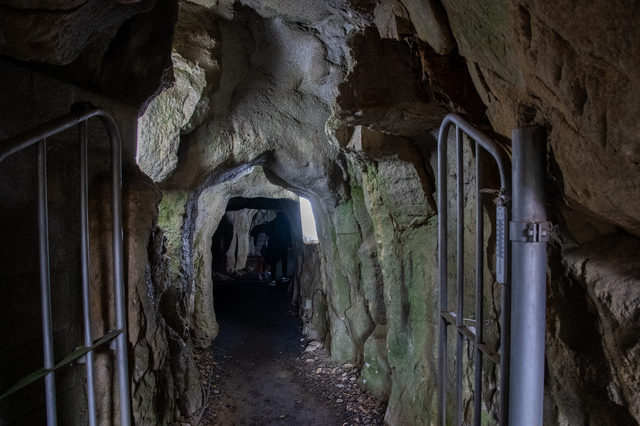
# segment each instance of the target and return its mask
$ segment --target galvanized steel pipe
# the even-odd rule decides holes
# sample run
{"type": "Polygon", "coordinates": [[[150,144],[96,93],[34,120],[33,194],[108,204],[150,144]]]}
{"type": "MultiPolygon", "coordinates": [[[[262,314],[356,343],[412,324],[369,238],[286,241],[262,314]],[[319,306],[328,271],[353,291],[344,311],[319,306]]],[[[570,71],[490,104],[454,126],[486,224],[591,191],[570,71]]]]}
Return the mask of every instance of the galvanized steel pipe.
{"type": "MultiPolygon", "coordinates": [[[[38,144],[38,217],[39,239],[39,257],[41,302],[43,337],[44,369],[52,369],[55,364],[53,342],[53,330],[51,308],[50,273],[49,254],[48,225],[47,179],[46,152],[46,139],[41,139],[38,144]]],[[[46,413],[48,425],[52,426],[57,424],[55,372],[49,372],[45,377],[46,413]]]]}
{"type": "MultiPolygon", "coordinates": [[[[88,155],[87,136],[87,125],[86,121],[82,121],[79,125],[80,145],[80,207],[81,229],[81,261],[82,295],[83,313],[84,345],[90,348],[93,344],[91,325],[90,281],[89,276],[89,229],[88,206],[88,174],[87,159],[88,155]]],[[[87,395],[89,426],[93,426],[97,425],[95,397],[94,372],[94,360],[93,351],[89,351],[85,356],[86,365],[87,391],[87,395]]]]}
{"type": "MultiPolygon", "coordinates": [[[[512,290],[510,407],[509,424],[516,426],[539,426],[543,423],[545,327],[546,283],[546,241],[519,241],[521,235],[514,235],[512,239],[512,290]]],[[[536,126],[515,128],[512,133],[513,159],[513,199],[512,222],[516,224],[541,224],[547,221],[545,206],[546,146],[544,127],[536,126]]]]}

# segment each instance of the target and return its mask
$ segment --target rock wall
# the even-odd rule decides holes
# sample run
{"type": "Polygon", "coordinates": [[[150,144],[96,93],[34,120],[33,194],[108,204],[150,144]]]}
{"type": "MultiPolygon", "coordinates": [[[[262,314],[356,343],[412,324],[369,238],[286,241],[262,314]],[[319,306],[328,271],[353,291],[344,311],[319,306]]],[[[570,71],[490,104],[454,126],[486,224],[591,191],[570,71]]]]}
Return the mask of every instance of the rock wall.
{"type": "MultiPolygon", "coordinates": [[[[188,334],[183,333],[183,327],[171,321],[175,315],[168,315],[166,320],[162,313],[162,304],[166,303],[166,293],[170,286],[170,260],[166,256],[165,237],[162,230],[157,227],[158,206],[161,196],[159,189],[143,174],[132,169],[124,174],[123,201],[124,255],[127,260],[125,280],[128,284],[127,297],[129,308],[127,314],[130,349],[132,407],[136,424],[172,424],[176,413],[186,416],[192,415],[202,404],[202,390],[199,376],[194,374],[195,368],[193,353],[188,334]]],[[[90,232],[100,249],[93,251],[90,261],[92,265],[92,294],[103,296],[93,298],[93,331],[96,336],[101,335],[113,328],[113,315],[111,309],[113,294],[110,286],[112,271],[107,267],[111,257],[111,233],[109,208],[110,179],[106,175],[96,180],[90,205],[91,219],[90,232]]],[[[112,408],[118,394],[110,384],[115,368],[110,351],[97,353],[96,361],[98,421],[102,424],[116,424],[119,414],[118,407],[112,408]]]]}
{"type": "MultiPolygon", "coordinates": [[[[611,10],[623,5],[594,4],[579,11],[565,4],[496,1],[482,7],[453,0],[438,2],[386,1],[354,6],[349,17],[321,6],[305,11],[276,2],[250,3],[232,12],[210,4],[207,12],[221,17],[216,35],[220,72],[203,110],[209,110],[201,125],[183,128],[175,170],[160,186],[184,189],[224,179],[248,164],[262,164],[271,180],[313,199],[321,233],[320,252],[303,249],[298,253],[302,296],[314,301],[306,329],[313,335],[324,336],[336,360],[355,362],[363,366],[361,384],[390,400],[387,421],[391,424],[431,423],[435,415],[436,240],[434,138],[432,133],[448,111],[461,112],[509,148],[510,129],[520,125],[543,124],[549,129],[549,177],[550,213],[556,238],[550,252],[548,323],[573,322],[569,300],[577,297],[585,307],[603,302],[572,270],[566,251],[606,237],[619,227],[634,235],[637,174],[630,133],[633,103],[620,88],[621,80],[631,84],[634,57],[627,48],[634,42],[631,20],[618,23],[610,44],[598,42],[585,23],[596,21],[595,34],[615,26],[611,10]],[[584,17],[578,26],[556,17],[574,13],[584,17]],[[619,62],[608,61],[615,50],[629,52],[619,62]],[[567,295],[561,286],[569,281],[573,290],[567,295]],[[618,104],[631,108],[617,114],[618,104]],[[616,113],[622,120],[606,119],[616,113]],[[584,170],[601,170],[587,176],[584,170]]],[[[633,378],[618,379],[612,372],[607,390],[601,385],[588,397],[576,375],[575,385],[561,390],[555,379],[548,378],[546,422],[553,424],[571,423],[610,410],[626,421],[638,421],[630,391],[623,391],[633,378]],[[576,402],[600,397],[598,404],[576,406],[576,402]]],[[[600,310],[586,331],[603,349],[579,362],[558,336],[549,331],[547,363],[557,373],[569,362],[572,372],[591,362],[616,371],[631,358],[621,349],[611,349],[603,323],[608,314],[600,310]]],[[[486,418],[496,417],[498,392],[494,370],[488,363],[484,405],[486,418]]],[[[492,284],[485,294],[486,309],[499,316],[499,288],[492,284]]],[[[488,340],[498,344],[498,323],[488,328],[488,340]]],[[[486,239],[493,238],[491,208],[487,212],[486,239]]],[[[476,203],[469,197],[464,208],[470,213],[476,203]]],[[[636,326],[632,321],[621,326],[631,334],[636,326]]],[[[492,282],[492,260],[488,260],[487,279],[492,282]]],[[[474,165],[472,151],[467,151],[468,167],[474,165]]]]}
{"type": "Polygon", "coordinates": [[[633,206],[638,203],[637,100],[630,94],[638,92],[637,49],[638,33],[631,28],[640,11],[637,6],[622,2],[592,2],[588,8],[578,7],[571,2],[540,2],[500,1],[492,2],[492,7],[474,9],[462,3],[445,1],[444,5],[462,55],[466,57],[479,92],[488,108],[487,113],[496,132],[508,136],[511,128],[536,122],[548,128],[549,151],[558,166],[556,179],[567,203],[574,209],[603,218],[637,236],[637,211],[633,206]]]}
{"type": "Polygon", "coordinates": [[[559,278],[549,282],[548,293],[547,332],[548,386],[546,390],[548,419],[559,424],[578,423],[614,425],[619,424],[637,424],[638,415],[637,398],[638,377],[637,368],[639,343],[637,338],[638,282],[640,269],[637,261],[638,239],[618,230],[581,245],[569,243],[559,244],[552,249],[553,257],[549,263],[559,278]]]}
{"type": "Polygon", "coordinates": [[[549,256],[547,330],[547,384],[545,406],[545,424],[637,424],[639,420],[636,398],[627,390],[637,379],[626,375],[624,365],[632,360],[639,340],[631,338],[623,350],[612,336],[633,334],[638,326],[637,321],[620,320],[614,309],[598,309],[593,306],[631,306],[635,297],[620,289],[637,286],[637,274],[608,273],[612,271],[635,270],[634,261],[622,257],[620,265],[612,265],[611,252],[624,242],[634,245],[637,237],[638,172],[635,148],[637,144],[637,99],[628,98],[638,92],[635,51],[639,35],[630,26],[640,11],[637,6],[622,2],[593,2],[585,8],[566,2],[539,2],[499,1],[478,7],[454,1],[443,1],[444,7],[461,54],[466,58],[475,86],[487,107],[487,115],[494,130],[505,137],[514,126],[536,123],[545,125],[548,134],[550,218],[557,225],[549,256]],[[613,320],[620,326],[615,332],[607,327],[613,320]],[[596,280],[602,292],[592,291],[596,280]]]}

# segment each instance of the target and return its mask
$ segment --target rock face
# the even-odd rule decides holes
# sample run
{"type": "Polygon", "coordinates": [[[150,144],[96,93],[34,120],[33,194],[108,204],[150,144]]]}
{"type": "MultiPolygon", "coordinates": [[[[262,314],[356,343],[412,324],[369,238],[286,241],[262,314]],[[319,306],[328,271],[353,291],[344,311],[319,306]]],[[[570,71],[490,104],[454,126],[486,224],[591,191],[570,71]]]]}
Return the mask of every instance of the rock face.
{"type": "Polygon", "coordinates": [[[177,166],[177,153],[181,135],[200,125],[211,107],[210,94],[219,88],[220,70],[218,59],[221,46],[218,27],[212,15],[187,4],[183,4],[180,8],[172,56],[174,82],[172,87],[165,91],[152,103],[139,121],[138,134],[138,154],[137,161],[143,171],[157,182],[166,180],[177,166]]]}
{"type": "Polygon", "coordinates": [[[120,25],[126,20],[139,13],[149,11],[154,5],[154,1],[131,2],[127,5],[117,1],[66,1],[62,2],[34,0],[26,2],[9,0],[2,2],[2,24],[0,49],[2,54],[26,61],[38,61],[61,65],[67,64],[75,59],[89,42],[101,32],[120,25]],[[41,30],[25,33],[24,28],[38,28],[41,30]]]}
{"type": "Polygon", "coordinates": [[[637,7],[628,8],[625,2],[594,2],[587,8],[578,8],[570,2],[491,2],[492,8],[468,6],[456,1],[444,1],[444,5],[461,52],[469,62],[469,67],[476,76],[476,86],[488,107],[488,115],[496,132],[508,136],[512,127],[538,122],[548,126],[549,147],[558,166],[558,181],[566,201],[575,209],[603,218],[638,236],[637,204],[639,198],[637,98],[630,94],[638,92],[637,49],[638,34],[630,27],[640,11],[637,7]]]}
{"type": "MultiPolygon", "coordinates": [[[[579,5],[567,0],[416,1],[412,0],[266,1],[227,1],[199,0],[175,2],[33,2],[3,2],[0,51],[19,60],[40,61],[38,69],[100,92],[119,102],[112,107],[124,117],[125,161],[132,170],[136,149],[139,166],[163,192],[156,225],[155,210],[159,195],[153,184],[133,172],[126,175],[128,225],[127,234],[132,370],[137,421],[163,424],[193,413],[201,403],[190,348],[209,345],[218,332],[211,296],[212,264],[235,270],[242,266],[242,255],[213,260],[210,242],[223,216],[233,228],[229,242],[241,254],[250,213],[226,212],[232,197],[297,198],[287,190],[312,200],[321,244],[314,249],[295,241],[297,295],[313,302],[305,317],[305,332],[323,340],[335,359],[361,366],[360,385],[390,400],[385,419],[391,425],[434,423],[436,410],[437,248],[437,174],[435,132],[447,112],[460,112],[509,149],[511,128],[540,123],[548,129],[548,214],[555,226],[549,250],[545,408],[545,424],[635,424],[640,422],[638,362],[638,248],[640,234],[639,65],[639,6],[623,0],[597,1],[579,5]],[[17,30],[35,24],[43,30],[18,39],[17,30]],[[146,111],[134,130],[130,118],[146,111]]],[[[61,104],[75,98],[74,89],[62,84],[41,88],[38,78],[0,62],[1,70],[21,84],[4,84],[3,104],[44,114],[33,98],[61,104]],[[19,91],[30,88],[24,103],[19,91]]],[[[489,365],[484,383],[483,422],[495,421],[499,394],[495,371],[489,365]]],[[[5,215],[22,217],[34,199],[16,194],[10,184],[0,184],[5,215]]],[[[499,313],[499,285],[487,285],[484,307],[496,317],[499,313]]],[[[465,184],[474,185],[475,150],[465,142],[465,184]]],[[[25,182],[17,163],[2,164],[3,182],[25,182]]],[[[38,268],[30,263],[6,275],[18,285],[38,268]]],[[[487,331],[488,343],[497,345],[499,325],[494,320],[487,331]]],[[[487,221],[484,243],[492,254],[493,225],[487,221]]],[[[464,193],[466,217],[477,203],[469,191],[464,193]]],[[[16,133],[10,118],[0,124],[1,135],[16,133]]],[[[74,160],[55,155],[58,169],[74,166],[74,160]]],[[[484,276],[493,283],[493,260],[488,260],[484,276]]],[[[78,373],[65,383],[65,389],[77,389],[78,373]]],[[[64,195],[62,179],[51,183],[54,192],[64,195]]],[[[3,339],[21,335],[15,330],[2,328],[3,339]]],[[[465,399],[465,421],[471,421],[471,403],[465,399]]],[[[19,264],[8,250],[4,264],[19,264]]],[[[468,221],[465,233],[472,239],[474,226],[468,221]]],[[[484,212],[489,221],[495,215],[490,207],[484,212]]],[[[8,232],[10,241],[17,241],[20,234],[8,232]]]]}
{"type": "Polygon", "coordinates": [[[387,133],[414,136],[437,127],[441,119],[446,113],[446,107],[433,101],[434,96],[428,85],[422,83],[421,76],[412,52],[406,48],[403,42],[380,39],[376,30],[368,29],[361,35],[354,35],[351,40],[352,55],[356,63],[353,70],[340,86],[340,95],[337,99],[339,110],[336,116],[349,126],[359,125],[387,133]]]}
{"type": "Polygon", "coordinates": [[[547,321],[548,357],[558,361],[550,366],[553,370],[547,397],[555,401],[548,409],[556,421],[587,422],[592,421],[598,424],[634,424],[638,419],[637,388],[639,383],[637,370],[639,343],[636,337],[640,325],[637,314],[639,293],[637,284],[640,277],[640,269],[637,258],[638,240],[622,232],[616,232],[582,245],[566,244],[562,246],[562,260],[555,267],[564,268],[566,275],[560,280],[552,282],[549,294],[551,303],[547,321]],[[576,401],[589,401],[584,405],[576,405],[576,401]]]}
{"type": "MultiPolygon", "coordinates": [[[[165,256],[165,238],[161,229],[157,227],[157,205],[161,196],[160,192],[147,177],[138,172],[125,174],[127,184],[123,189],[123,216],[125,247],[124,251],[129,259],[127,276],[129,308],[127,313],[129,336],[132,345],[131,356],[131,379],[134,420],[138,424],[172,424],[175,410],[186,416],[192,415],[202,404],[202,391],[199,377],[192,375],[195,368],[192,349],[188,335],[180,335],[184,328],[167,321],[161,313],[160,306],[170,285],[169,258],[165,256]]],[[[95,252],[90,262],[94,267],[92,273],[93,293],[109,297],[95,299],[93,308],[94,332],[103,334],[111,328],[112,315],[105,315],[109,308],[112,290],[103,284],[110,281],[102,275],[109,270],[104,264],[104,260],[109,258],[111,229],[103,225],[110,222],[108,202],[109,181],[106,175],[104,181],[95,183],[101,190],[95,191],[90,208],[92,220],[90,230],[96,241],[100,241],[105,250],[95,252]]],[[[109,353],[98,355],[96,359],[97,375],[100,379],[96,387],[97,393],[99,421],[102,425],[116,423],[119,414],[109,409],[113,399],[108,384],[109,371],[115,368],[109,353]]]]}
{"type": "Polygon", "coordinates": [[[170,54],[173,37],[173,27],[177,18],[177,0],[157,2],[153,0],[133,1],[111,1],[92,0],[84,2],[70,1],[60,2],[38,1],[22,2],[10,1],[0,4],[0,53],[19,60],[33,62],[33,67],[89,90],[97,92],[144,111],[149,101],[170,85],[172,80],[170,54]]]}

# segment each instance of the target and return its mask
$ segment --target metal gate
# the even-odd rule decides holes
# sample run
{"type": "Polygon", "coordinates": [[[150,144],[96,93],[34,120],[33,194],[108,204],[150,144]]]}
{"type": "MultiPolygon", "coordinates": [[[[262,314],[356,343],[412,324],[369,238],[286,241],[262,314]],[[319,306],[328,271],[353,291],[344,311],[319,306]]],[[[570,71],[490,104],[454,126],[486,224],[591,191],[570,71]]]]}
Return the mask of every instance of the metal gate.
{"type": "Polygon", "coordinates": [[[118,383],[121,425],[131,425],[131,414],[127,354],[126,313],[123,260],[121,181],[121,140],[116,124],[106,111],[88,104],[78,104],[72,108],[71,113],[36,127],[28,131],[0,142],[0,163],[9,156],[34,144],[38,143],[38,219],[40,284],[43,338],[44,367],[23,378],[1,394],[0,400],[43,377],[45,382],[47,425],[57,425],[55,371],[75,360],[86,362],[86,366],[89,425],[97,425],[94,387],[93,350],[109,341],[115,341],[115,352],[118,383]],[[81,263],[84,342],[73,352],[64,356],[55,356],[53,349],[53,337],[50,286],[47,196],[47,179],[46,138],[78,124],[80,143],[80,171],[81,263]],[[112,229],[115,329],[94,341],[91,331],[89,277],[88,175],[87,170],[87,120],[93,117],[99,118],[105,127],[110,139],[112,229]]]}
{"type": "Polygon", "coordinates": [[[499,425],[542,425],[542,402],[544,367],[544,325],[545,305],[546,247],[550,226],[546,221],[544,191],[545,164],[546,160],[544,131],[539,125],[515,129],[513,133],[514,185],[513,219],[510,223],[507,207],[511,194],[509,170],[510,162],[506,153],[497,143],[455,114],[448,114],[441,125],[438,142],[439,273],[439,341],[438,364],[438,425],[446,426],[448,345],[447,330],[450,325],[456,329],[455,376],[455,425],[463,425],[463,353],[465,341],[473,347],[475,361],[473,386],[474,424],[481,425],[483,355],[495,363],[500,372],[499,425]],[[500,347],[498,352],[484,341],[484,216],[481,192],[492,192],[496,194],[496,281],[501,284],[500,347]],[[464,303],[465,278],[464,269],[464,206],[463,139],[465,134],[475,142],[476,172],[476,223],[474,327],[464,325],[465,308],[464,303]],[[456,128],[456,217],[457,225],[456,248],[456,307],[452,310],[448,305],[448,244],[447,165],[449,132],[452,126],[456,128]],[[500,188],[496,191],[483,189],[483,166],[486,153],[490,154],[497,166],[500,178],[500,188]],[[514,326],[512,331],[512,302],[514,315],[514,326]],[[512,267],[510,263],[510,256],[515,259],[512,267]]]}

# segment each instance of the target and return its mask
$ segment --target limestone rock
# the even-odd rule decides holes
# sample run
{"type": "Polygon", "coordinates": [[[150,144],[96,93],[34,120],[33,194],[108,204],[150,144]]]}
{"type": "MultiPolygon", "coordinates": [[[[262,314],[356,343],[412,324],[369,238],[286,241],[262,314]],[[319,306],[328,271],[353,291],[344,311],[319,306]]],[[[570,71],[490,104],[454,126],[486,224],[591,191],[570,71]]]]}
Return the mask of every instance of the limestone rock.
{"type": "Polygon", "coordinates": [[[444,0],[442,3],[461,55],[468,59],[491,69],[511,84],[518,84],[522,81],[516,58],[516,52],[513,48],[511,35],[510,2],[506,0],[496,0],[486,4],[474,3],[470,4],[455,0],[444,0]]]}
{"type": "MultiPolygon", "coordinates": [[[[158,400],[158,387],[170,384],[171,369],[167,326],[158,309],[158,303],[169,286],[169,270],[168,259],[164,257],[164,236],[156,226],[157,214],[157,204],[160,199],[160,192],[147,177],[136,170],[127,168],[124,172],[123,205],[124,251],[134,256],[127,264],[125,281],[128,285],[126,298],[130,301],[126,314],[128,322],[128,337],[132,349],[130,353],[132,401],[137,421],[152,421],[157,424],[170,424],[173,414],[174,398],[173,387],[163,390],[164,396],[158,400]]],[[[112,327],[111,301],[113,290],[109,285],[111,272],[107,262],[111,258],[100,250],[91,252],[92,294],[101,294],[102,298],[92,298],[92,317],[95,336],[99,336],[112,327]]],[[[95,241],[99,241],[102,249],[111,249],[110,208],[105,206],[110,201],[110,175],[106,174],[99,177],[94,186],[96,190],[90,202],[90,231],[95,241]]],[[[97,377],[99,381],[96,386],[99,411],[103,417],[99,420],[110,424],[117,413],[110,409],[111,395],[104,381],[112,376],[106,372],[114,368],[112,357],[102,353],[96,353],[97,377]]]]}
{"type": "Polygon", "coordinates": [[[175,81],[173,87],[162,93],[152,102],[143,116],[139,119],[138,128],[138,148],[137,161],[141,169],[155,181],[160,182],[166,179],[174,170],[178,160],[177,155],[180,139],[180,133],[190,120],[207,84],[205,71],[196,64],[190,64],[176,52],[172,55],[175,81]]]}
{"type": "Polygon", "coordinates": [[[368,172],[373,176],[378,174],[386,178],[379,180],[380,194],[388,208],[392,209],[392,214],[397,222],[397,227],[402,228],[421,225],[435,214],[435,202],[433,198],[434,186],[424,169],[424,165],[420,162],[421,156],[416,146],[411,139],[407,138],[390,136],[383,133],[372,131],[362,127],[357,127],[354,132],[346,148],[350,157],[366,163],[374,157],[377,161],[377,165],[368,167],[368,172]]]}
{"type": "Polygon", "coordinates": [[[190,3],[196,4],[204,7],[212,11],[217,15],[222,18],[227,19],[233,19],[234,10],[233,8],[234,0],[186,0],[190,3]]]}
{"type": "Polygon", "coordinates": [[[331,354],[334,359],[361,363],[364,343],[375,327],[370,315],[367,302],[364,298],[363,285],[359,272],[358,248],[363,244],[359,225],[354,211],[364,208],[364,200],[361,194],[352,197],[352,199],[336,207],[332,215],[333,226],[331,239],[333,243],[333,279],[332,285],[328,292],[330,305],[329,318],[332,326],[331,345],[331,354]]]}
{"type": "Polygon", "coordinates": [[[212,242],[211,246],[212,254],[212,265],[214,272],[214,280],[228,280],[232,277],[242,276],[247,272],[245,268],[246,267],[248,256],[253,252],[253,246],[250,242],[249,234],[256,214],[259,210],[251,209],[242,209],[240,210],[228,211],[222,216],[218,225],[212,237],[212,242]]]}
{"type": "MultiPolygon", "coordinates": [[[[292,28],[280,19],[267,20],[246,9],[237,14],[232,21],[219,23],[222,45],[221,56],[218,60],[223,70],[218,91],[211,98],[211,115],[201,126],[183,137],[184,155],[179,159],[177,172],[163,185],[169,187],[194,188],[206,181],[212,182],[226,170],[237,170],[250,164],[259,165],[269,163],[268,169],[286,182],[285,186],[296,188],[306,187],[308,191],[332,197],[325,188],[339,186],[345,175],[338,160],[326,162],[324,158],[337,158],[338,153],[326,143],[325,127],[331,114],[330,104],[335,94],[336,84],[342,73],[340,56],[330,61],[325,55],[324,41],[310,33],[292,28]],[[275,60],[291,54],[286,66],[275,60]],[[301,165],[305,168],[303,172],[294,172],[301,165]]],[[[339,22],[323,24],[343,33],[339,22]]]]}
{"type": "Polygon", "coordinates": [[[151,0],[141,1],[125,5],[115,0],[105,1],[96,0],[88,1],[67,1],[63,2],[34,0],[26,2],[11,0],[2,2],[0,17],[0,53],[20,60],[45,62],[58,65],[68,64],[78,56],[91,39],[101,32],[113,27],[117,27],[136,14],[150,10],[156,1],[151,0]],[[38,28],[39,31],[25,32],[25,28],[38,28]]]}
{"type": "Polygon", "coordinates": [[[399,0],[387,0],[379,2],[376,6],[374,11],[375,23],[381,38],[388,38],[400,40],[404,37],[413,33],[408,12],[399,0]]]}
{"type": "Polygon", "coordinates": [[[184,213],[188,199],[188,193],[181,191],[169,191],[165,190],[159,208],[159,216],[158,223],[167,238],[166,249],[167,247],[167,255],[170,259],[171,271],[171,282],[173,286],[180,284],[180,267],[181,263],[183,242],[181,237],[184,224],[184,213]]]}
{"type": "Polygon", "coordinates": [[[445,0],[444,5],[462,55],[469,59],[469,68],[474,76],[474,83],[488,107],[488,116],[496,132],[509,137],[513,127],[535,123],[545,124],[548,130],[549,147],[559,167],[558,179],[569,203],[573,208],[609,221],[636,235],[640,232],[637,209],[631,208],[640,201],[638,165],[638,126],[634,111],[638,109],[638,97],[630,94],[640,92],[637,80],[630,70],[638,68],[638,36],[632,25],[640,12],[637,8],[628,8],[624,2],[594,2],[587,8],[578,8],[570,2],[518,2],[497,1],[482,10],[474,10],[475,6],[445,0]]]}
{"type": "Polygon", "coordinates": [[[174,34],[173,28],[178,17],[177,0],[160,1],[150,11],[135,16],[119,29],[102,58],[93,58],[91,62],[87,58],[93,56],[94,52],[87,52],[72,65],[70,70],[60,70],[64,73],[72,73],[94,74],[93,81],[81,81],[81,84],[99,92],[106,93],[111,97],[138,108],[140,115],[144,112],[149,102],[164,90],[169,87],[173,80],[171,57],[171,45],[174,34]],[[121,73],[123,69],[127,70],[126,74],[121,73]],[[76,66],[79,71],[73,71],[76,66]]]}
{"type": "Polygon", "coordinates": [[[335,13],[334,5],[329,2],[317,2],[313,0],[301,0],[297,1],[277,0],[241,0],[244,5],[252,8],[262,16],[268,18],[277,18],[292,22],[298,22],[308,24],[319,22],[327,18],[333,13],[335,13]]]}
{"type": "MultiPolygon", "coordinates": [[[[196,86],[196,92],[200,92],[198,102],[187,124],[181,127],[181,133],[188,133],[203,123],[211,107],[211,94],[220,89],[221,66],[219,62],[222,46],[219,28],[220,17],[209,9],[204,9],[197,7],[191,7],[187,1],[180,4],[179,14],[173,46],[173,50],[185,59],[189,80],[193,79],[194,71],[202,84],[202,88],[196,86]]],[[[184,66],[180,69],[185,72],[184,66]]]]}
{"type": "MultiPolygon", "coordinates": [[[[184,341],[175,333],[171,333],[169,337],[169,345],[171,357],[173,380],[177,395],[177,408],[182,416],[189,417],[195,414],[197,409],[201,407],[203,403],[203,393],[202,384],[195,363],[192,346],[184,341]]],[[[173,332],[170,328],[168,332],[173,332]]]]}
{"type": "Polygon", "coordinates": [[[353,59],[356,63],[346,81],[339,85],[340,94],[337,99],[338,107],[337,116],[350,126],[360,125],[376,130],[398,135],[411,136],[438,127],[439,123],[446,113],[445,109],[433,100],[433,96],[428,85],[422,83],[416,66],[412,65],[416,59],[406,50],[401,42],[390,40],[381,40],[375,30],[367,30],[362,34],[353,36],[350,43],[353,54],[353,59]]]}
{"type": "Polygon", "coordinates": [[[629,336],[636,335],[639,326],[636,313],[640,295],[638,288],[640,266],[637,259],[638,239],[619,232],[596,239],[589,243],[578,246],[563,247],[562,258],[553,250],[549,263],[553,274],[564,270],[566,275],[563,279],[552,281],[549,291],[547,322],[547,358],[552,374],[545,404],[549,407],[545,422],[560,421],[579,423],[590,419],[601,424],[631,424],[638,420],[637,385],[638,340],[629,336]],[[589,400],[588,404],[575,403],[589,400]]]}
{"type": "Polygon", "coordinates": [[[446,55],[454,48],[455,44],[449,25],[446,14],[440,2],[432,0],[427,1],[413,0],[400,0],[408,12],[410,20],[415,28],[417,36],[428,43],[439,55],[446,55]]]}
{"type": "Polygon", "coordinates": [[[364,362],[358,382],[360,386],[370,391],[375,395],[382,399],[388,399],[391,392],[391,370],[388,363],[386,345],[387,331],[385,326],[378,325],[364,345],[363,363],[364,362]]]}
{"type": "Polygon", "coordinates": [[[32,66],[43,72],[97,93],[101,93],[135,108],[141,113],[146,109],[148,102],[171,84],[172,76],[170,55],[173,36],[173,26],[177,18],[177,0],[158,2],[147,0],[124,4],[115,0],[106,2],[92,0],[70,10],[58,11],[38,9],[27,12],[6,8],[0,14],[0,53],[25,61],[38,61],[32,66]],[[38,30],[24,32],[26,28],[38,30]]]}
{"type": "Polygon", "coordinates": [[[307,346],[304,351],[305,352],[313,352],[318,349],[323,347],[322,343],[318,341],[311,341],[307,346]]]}
{"type": "MultiPolygon", "coordinates": [[[[491,124],[490,132],[507,145],[512,127],[537,123],[548,127],[550,213],[559,221],[550,251],[547,350],[546,424],[631,424],[640,422],[638,362],[638,239],[640,235],[639,48],[637,25],[640,9],[624,0],[598,1],[581,4],[568,0],[492,0],[484,2],[395,0],[368,1],[198,0],[182,1],[173,44],[175,63],[169,62],[177,2],[64,2],[11,0],[0,8],[0,52],[17,59],[50,63],[33,66],[144,111],[150,99],[169,86],[175,73],[176,84],[147,109],[158,146],[143,142],[138,152],[143,167],[164,190],[159,230],[153,220],[158,195],[152,183],[138,175],[124,175],[129,186],[127,236],[131,338],[135,405],[141,423],[166,424],[178,398],[180,414],[191,414],[202,403],[192,360],[192,345],[207,346],[218,332],[211,297],[211,238],[232,196],[294,197],[270,186],[269,182],[310,196],[318,210],[320,246],[296,248],[301,295],[313,298],[313,316],[305,319],[305,331],[325,342],[333,357],[363,366],[363,379],[390,401],[385,421],[392,425],[434,422],[437,299],[436,254],[437,240],[435,189],[434,130],[448,111],[466,112],[479,125],[491,124]],[[255,166],[263,166],[264,174],[244,176],[255,166]]],[[[3,163],[5,219],[20,215],[32,201],[16,194],[12,183],[24,181],[15,163],[3,163]]],[[[74,89],[47,86],[44,98],[39,80],[26,73],[14,85],[29,88],[29,97],[63,104],[59,99],[75,99],[74,89]]],[[[482,415],[496,414],[495,370],[488,369],[482,415]]],[[[5,249],[5,262],[18,263],[17,284],[37,268],[5,249]]],[[[487,286],[484,298],[489,311],[498,312],[499,285],[487,286]]],[[[124,126],[126,163],[133,159],[135,132],[124,126]]],[[[3,84],[4,105],[23,105],[8,83],[3,84]]],[[[497,342],[499,327],[494,321],[484,335],[491,345],[497,342]]],[[[465,170],[474,167],[473,149],[465,142],[465,170]]],[[[225,269],[241,267],[240,257],[224,258],[225,269]]],[[[108,210],[98,202],[91,218],[96,221],[108,210]]],[[[476,205],[465,191],[465,216],[476,205]]],[[[59,170],[73,163],[54,153],[59,170]]],[[[51,188],[57,195],[66,189],[56,177],[51,188]]],[[[17,125],[7,122],[0,131],[13,134],[17,125]]],[[[466,170],[461,177],[472,186],[474,179],[466,170]]],[[[466,223],[464,236],[473,237],[472,224],[466,223]]],[[[23,339],[18,330],[1,337],[23,339]]],[[[243,248],[238,228],[235,243],[241,253],[243,248]]],[[[152,135],[149,124],[141,123],[142,132],[152,135]]],[[[485,235],[488,242],[493,228],[488,223],[485,235]]],[[[233,212],[236,223],[249,221],[233,212]]],[[[25,320],[38,327],[35,314],[25,320]]],[[[491,260],[484,274],[491,276],[491,260]]]]}

